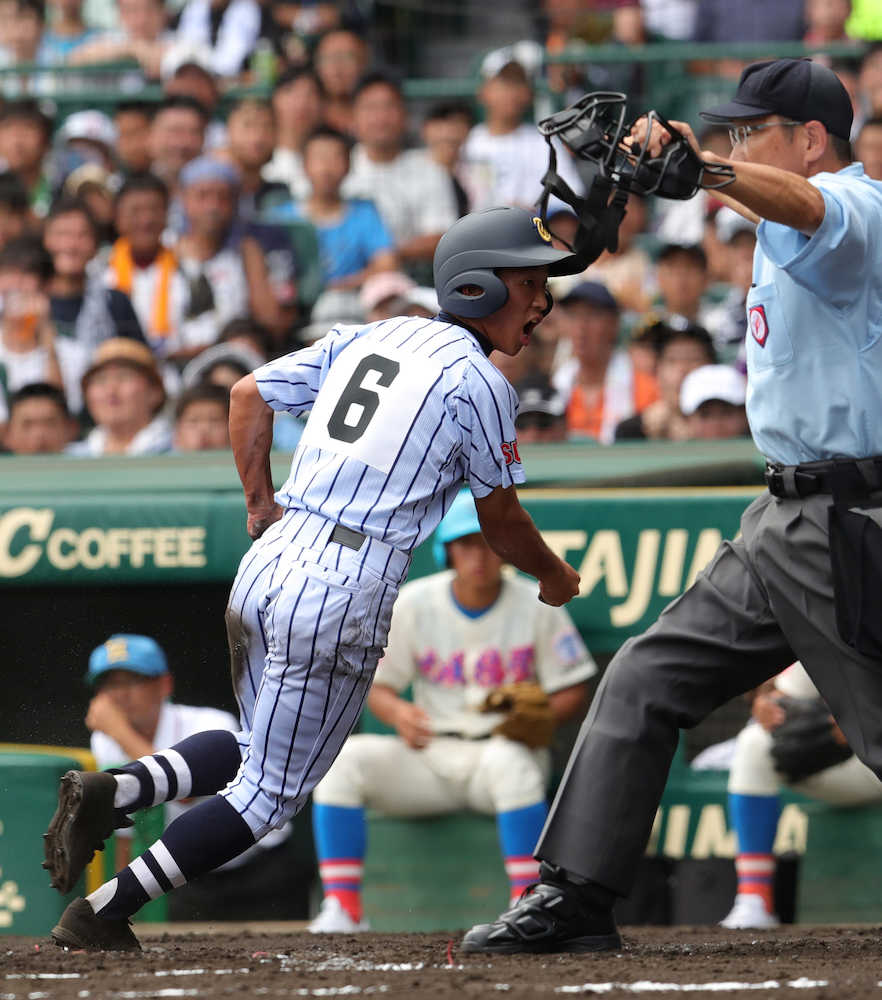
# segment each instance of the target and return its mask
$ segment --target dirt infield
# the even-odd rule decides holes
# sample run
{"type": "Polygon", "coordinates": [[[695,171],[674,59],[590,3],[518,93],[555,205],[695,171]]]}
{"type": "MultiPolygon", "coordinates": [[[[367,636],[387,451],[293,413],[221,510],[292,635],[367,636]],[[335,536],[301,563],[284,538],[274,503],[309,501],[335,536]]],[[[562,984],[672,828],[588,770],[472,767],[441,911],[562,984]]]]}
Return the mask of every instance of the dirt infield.
{"type": "Polygon", "coordinates": [[[882,998],[882,933],[875,927],[783,928],[769,933],[725,932],[717,928],[625,928],[623,950],[599,956],[495,957],[462,955],[457,950],[458,935],[426,934],[324,936],[249,928],[237,932],[144,934],[142,954],[91,954],[60,950],[44,938],[0,937],[0,1000],[127,1000],[174,997],[355,997],[378,995],[419,998],[521,997],[674,995],[740,997],[773,995],[784,1000],[882,998]]]}

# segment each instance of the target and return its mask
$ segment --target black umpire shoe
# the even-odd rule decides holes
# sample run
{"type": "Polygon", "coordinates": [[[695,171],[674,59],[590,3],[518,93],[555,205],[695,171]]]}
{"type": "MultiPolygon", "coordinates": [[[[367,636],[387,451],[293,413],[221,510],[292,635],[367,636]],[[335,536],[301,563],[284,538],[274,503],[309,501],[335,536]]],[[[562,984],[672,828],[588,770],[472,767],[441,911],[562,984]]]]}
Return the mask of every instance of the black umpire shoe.
{"type": "Polygon", "coordinates": [[[132,930],[128,919],[103,919],[97,916],[86,899],[79,897],[69,904],[51,933],[54,943],[63,947],[96,951],[141,951],[141,946],[132,930]]]}
{"type": "Polygon", "coordinates": [[[64,894],[70,892],[97,850],[103,850],[105,841],[119,825],[131,825],[114,807],[116,781],[112,774],[104,772],[83,772],[72,770],[63,775],[60,783],[57,809],[44,836],[44,868],[50,872],[52,887],[64,894]]]}
{"type": "MultiPolygon", "coordinates": [[[[463,952],[494,953],[551,953],[558,952],[581,953],[614,950],[621,947],[621,939],[617,930],[611,904],[598,899],[591,886],[578,885],[565,879],[561,870],[543,862],[540,867],[540,882],[530,888],[512,908],[501,914],[495,922],[476,926],[466,933],[460,947],[463,952]]],[[[596,887],[605,896],[607,892],[596,887]]]]}

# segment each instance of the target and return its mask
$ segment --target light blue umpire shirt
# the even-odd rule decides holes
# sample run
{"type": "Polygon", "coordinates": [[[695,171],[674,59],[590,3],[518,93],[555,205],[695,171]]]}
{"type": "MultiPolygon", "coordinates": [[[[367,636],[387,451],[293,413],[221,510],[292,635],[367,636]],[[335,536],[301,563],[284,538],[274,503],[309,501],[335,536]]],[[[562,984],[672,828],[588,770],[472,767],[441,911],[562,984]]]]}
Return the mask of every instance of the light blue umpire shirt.
{"type": "Polygon", "coordinates": [[[748,295],[746,348],[748,375],[747,412],[753,438],[760,452],[768,459],[786,465],[843,457],[860,458],[882,454],[882,183],[869,179],[857,161],[835,173],[821,172],[809,178],[825,197],[825,216],[818,230],[809,237],[792,228],[765,220],[758,225],[752,287],[748,295]]]}

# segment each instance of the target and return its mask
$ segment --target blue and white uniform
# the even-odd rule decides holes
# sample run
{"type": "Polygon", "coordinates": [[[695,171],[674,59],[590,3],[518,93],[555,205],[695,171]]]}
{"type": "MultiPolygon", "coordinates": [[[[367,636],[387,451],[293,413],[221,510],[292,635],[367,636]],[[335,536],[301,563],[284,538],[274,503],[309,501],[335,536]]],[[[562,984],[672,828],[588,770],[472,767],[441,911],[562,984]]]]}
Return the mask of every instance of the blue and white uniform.
{"type": "Polygon", "coordinates": [[[315,345],[270,363],[254,372],[260,394],[273,409],[310,414],[287,480],[275,498],[287,511],[245,554],[232,590],[227,617],[246,747],[240,771],[222,794],[258,837],[294,814],[330,765],[357,720],[386,640],[393,603],[408,571],[412,549],[430,535],[465,481],[477,499],[524,480],[515,445],[516,396],[509,384],[489,360],[476,334],[442,315],[438,318],[399,317],[364,327],[337,327],[315,345]]]}
{"type": "MultiPolygon", "coordinates": [[[[690,728],[727,700],[761,684],[799,658],[858,757],[874,773],[882,776],[882,674],[878,658],[859,651],[840,635],[839,614],[843,598],[831,567],[830,516],[834,473],[857,481],[859,469],[882,470],[882,318],[882,183],[869,180],[857,162],[834,173],[821,172],[808,179],[824,196],[824,219],[811,235],[765,220],[759,226],[752,287],[747,303],[748,414],[756,446],[779,467],[770,473],[770,487],[745,510],[738,538],[725,542],[689,590],[670,605],[644,634],[629,640],[613,658],[598,689],[536,851],[536,855],[624,896],[630,887],[653,822],[681,728],[690,728]]],[[[867,483],[867,504],[878,514],[867,483]]]]}
{"type": "Polygon", "coordinates": [[[845,457],[858,458],[882,454],[882,422],[878,418],[882,395],[882,270],[878,265],[882,251],[882,184],[866,176],[860,163],[854,163],[835,173],[821,172],[808,179],[824,196],[825,214],[820,226],[810,237],[782,224],[763,221],[758,225],[752,287],[747,298],[748,333],[746,338],[748,374],[747,414],[756,446],[768,459],[786,465],[845,457]]]}

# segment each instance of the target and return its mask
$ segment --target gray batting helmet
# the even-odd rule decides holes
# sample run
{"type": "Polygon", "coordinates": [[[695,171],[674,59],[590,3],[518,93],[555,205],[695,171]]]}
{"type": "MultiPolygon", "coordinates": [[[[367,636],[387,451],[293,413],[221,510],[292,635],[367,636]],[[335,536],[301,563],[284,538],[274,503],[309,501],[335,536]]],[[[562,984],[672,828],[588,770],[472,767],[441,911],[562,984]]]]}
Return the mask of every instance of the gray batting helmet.
{"type": "Polygon", "coordinates": [[[469,214],[459,220],[442,236],[435,250],[433,265],[435,287],[441,309],[466,318],[481,318],[489,315],[505,305],[508,295],[507,287],[494,272],[494,268],[518,268],[548,265],[550,275],[568,274],[579,270],[574,253],[553,248],[550,236],[541,218],[527,210],[516,207],[500,207],[469,214]],[[458,290],[465,285],[474,285],[483,289],[480,296],[465,296],[458,290]]]}

